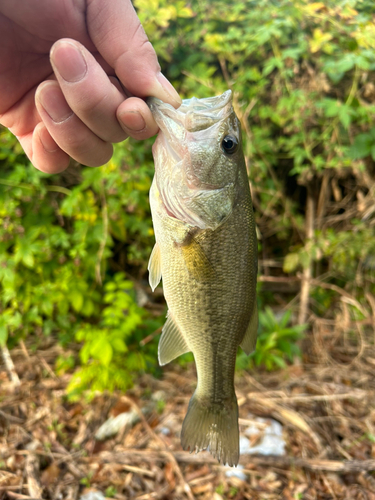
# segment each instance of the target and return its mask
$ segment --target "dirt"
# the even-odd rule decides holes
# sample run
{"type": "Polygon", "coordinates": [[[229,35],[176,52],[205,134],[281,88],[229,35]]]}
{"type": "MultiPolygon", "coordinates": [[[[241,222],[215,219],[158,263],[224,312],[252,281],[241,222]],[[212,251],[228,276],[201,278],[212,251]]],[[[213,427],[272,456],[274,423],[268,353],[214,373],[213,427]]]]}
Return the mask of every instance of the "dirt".
{"type": "Polygon", "coordinates": [[[191,454],[181,449],[179,435],[189,399],[195,387],[196,377],[193,366],[181,367],[175,362],[165,366],[161,380],[144,373],[138,380],[135,387],[126,394],[98,394],[90,401],[82,397],[79,402],[68,402],[64,391],[71,375],[57,376],[52,369],[61,348],[53,346],[33,352],[26,346],[11,352],[21,384],[17,387],[10,382],[4,366],[0,365],[0,500],[33,498],[75,500],[90,492],[101,492],[105,498],[126,499],[188,499],[207,500],[340,499],[352,500],[375,499],[375,351],[369,340],[362,339],[359,346],[350,345],[342,335],[338,340],[324,324],[318,324],[304,346],[302,360],[284,370],[268,373],[260,369],[236,374],[236,388],[239,404],[241,434],[260,417],[276,420],[282,424],[285,454],[280,456],[242,455],[240,461],[242,477],[227,477],[228,468],[222,466],[207,452],[191,454]],[[112,436],[99,440],[95,436],[100,427],[109,419],[125,413],[132,414],[132,421],[112,436]]]}

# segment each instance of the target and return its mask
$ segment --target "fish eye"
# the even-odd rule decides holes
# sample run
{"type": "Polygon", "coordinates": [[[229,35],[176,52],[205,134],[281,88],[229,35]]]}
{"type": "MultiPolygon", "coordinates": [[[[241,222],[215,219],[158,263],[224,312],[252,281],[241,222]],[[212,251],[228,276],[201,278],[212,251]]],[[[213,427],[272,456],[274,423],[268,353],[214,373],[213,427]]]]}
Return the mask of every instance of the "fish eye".
{"type": "Polygon", "coordinates": [[[221,145],[224,152],[228,154],[232,154],[237,150],[238,146],[238,141],[236,137],[229,135],[228,135],[223,138],[221,145]]]}

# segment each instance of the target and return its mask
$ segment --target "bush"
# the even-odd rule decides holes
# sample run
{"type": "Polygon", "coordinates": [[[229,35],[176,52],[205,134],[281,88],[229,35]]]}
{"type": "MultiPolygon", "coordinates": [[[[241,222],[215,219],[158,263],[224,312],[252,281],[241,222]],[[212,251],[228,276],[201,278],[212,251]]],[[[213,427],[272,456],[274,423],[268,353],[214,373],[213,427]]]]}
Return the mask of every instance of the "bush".
{"type": "MultiPolygon", "coordinates": [[[[31,335],[37,344],[45,336],[56,334],[63,345],[77,341],[83,344],[80,355],[82,366],[73,379],[69,390],[75,394],[90,385],[92,389],[125,388],[131,384],[132,375],[150,363],[150,356],[139,348],[139,340],[161,324],[150,319],[146,311],[137,306],[132,282],[126,279],[120,267],[132,266],[133,272],[145,265],[153,243],[153,234],[147,197],[150,185],[151,157],[146,158],[138,145],[129,145],[130,153],[120,146],[111,162],[100,169],[82,168],[78,166],[59,176],[49,176],[30,167],[17,142],[7,130],[1,131],[2,175],[0,182],[0,267],[1,297],[0,343],[8,342],[11,347],[19,340],[31,335]],[[134,169],[134,163],[145,160],[142,167],[134,169]]],[[[60,358],[58,364],[59,371],[71,367],[72,363],[60,358]]]]}
{"type": "Polygon", "coordinates": [[[264,310],[259,311],[259,326],[256,350],[248,357],[242,350],[237,358],[235,366],[239,369],[247,369],[262,366],[269,370],[287,367],[285,359],[291,362],[296,358],[301,357],[301,352],[299,347],[297,341],[303,338],[307,325],[290,325],[292,312],[288,311],[280,316],[276,316],[270,307],[266,306],[264,310]]]}
{"type": "MultiPolygon", "coordinates": [[[[164,72],[184,97],[220,94],[229,87],[234,90],[234,105],[242,124],[245,156],[251,180],[261,255],[261,273],[270,271],[266,262],[271,260],[281,265],[276,272],[290,277],[308,268],[315,279],[311,307],[316,315],[333,315],[342,289],[355,298],[348,305],[354,318],[358,318],[358,303],[363,314],[370,314],[370,298],[374,292],[375,136],[373,122],[375,107],[375,34],[373,1],[367,0],[332,0],[323,3],[304,0],[183,1],[171,4],[165,0],[134,0],[144,26],[157,51],[164,72]],[[311,201],[312,217],[305,219],[306,198],[311,201]]],[[[153,173],[150,142],[137,143],[130,141],[116,147],[113,159],[101,169],[90,169],[76,165],[61,175],[47,176],[30,167],[17,142],[6,130],[0,135],[0,159],[2,171],[0,181],[0,343],[8,342],[10,348],[20,339],[31,335],[36,343],[46,335],[55,334],[61,343],[80,342],[82,367],[73,380],[71,390],[75,393],[89,383],[95,388],[126,387],[133,372],[143,368],[148,353],[139,348],[139,338],[156,329],[163,320],[152,320],[146,311],[137,306],[130,276],[138,280],[147,280],[147,261],[154,241],[148,202],[148,193],[153,173]]],[[[261,302],[272,306],[273,295],[260,287],[261,302]]],[[[72,366],[71,359],[59,360],[60,369],[72,366]]],[[[290,347],[279,345],[278,350],[288,353],[290,347]]]]}

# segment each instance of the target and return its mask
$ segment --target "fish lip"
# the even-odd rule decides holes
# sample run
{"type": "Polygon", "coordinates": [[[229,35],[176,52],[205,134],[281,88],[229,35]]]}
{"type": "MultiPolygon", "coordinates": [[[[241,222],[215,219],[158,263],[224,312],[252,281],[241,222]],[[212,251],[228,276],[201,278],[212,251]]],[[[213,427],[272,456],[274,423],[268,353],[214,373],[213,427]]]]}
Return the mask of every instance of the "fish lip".
{"type": "Polygon", "coordinates": [[[224,120],[232,111],[232,91],[228,90],[222,94],[217,96],[199,99],[194,97],[189,99],[184,99],[180,107],[176,109],[171,105],[155,97],[147,97],[146,102],[151,111],[156,122],[164,136],[164,145],[175,162],[183,161],[184,152],[184,145],[188,140],[186,135],[197,130],[204,130],[210,127],[215,123],[224,120]],[[174,129],[173,124],[176,124],[176,128],[179,132],[178,135],[174,129]]]}
{"type": "Polygon", "coordinates": [[[232,101],[232,90],[227,90],[221,95],[199,99],[194,97],[187,99],[183,99],[180,107],[176,109],[171,105],[155,97],[147,97],[146,102],[152,113],[157,117],[161,114],[165,114],[176,121],[183,122],[186,115],[192,112],[208,118],[214,119],[216,115],[217,120],[223,119],[222,112],[232,101]]]}

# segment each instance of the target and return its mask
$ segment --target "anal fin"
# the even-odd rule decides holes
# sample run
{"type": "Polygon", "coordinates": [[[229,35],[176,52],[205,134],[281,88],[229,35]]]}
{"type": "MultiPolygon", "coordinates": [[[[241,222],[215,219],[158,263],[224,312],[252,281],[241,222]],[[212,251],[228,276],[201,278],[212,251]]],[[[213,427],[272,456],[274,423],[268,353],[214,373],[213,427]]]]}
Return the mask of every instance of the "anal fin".
{"type": "Polygon", "coordinates": [[[151,254],[148,265],[149,277],[149,283],[153,292],[159,283],[161,279],[161,261],[160,248],[157,242],[156,242],[151,254]]]}
{"type": "Polygon", "coordinates": [[[247,355],[251,354],[254,350],[256,346],[257,339],[258,321],[258,315],[257,302],[255,301],[251,318],[244,337],[240,345],[241,347],[247,355]]]}
{"type": "Polygon", "coordinates": [[[162,331],[161,337],[159,341],[158,352],[159,363],[161,366],[168,363],[177,357],[185,353],[191,351],[187,344],[179,328],[173,319],[170,313],[168,311],[167,320],[162,331]]]}

